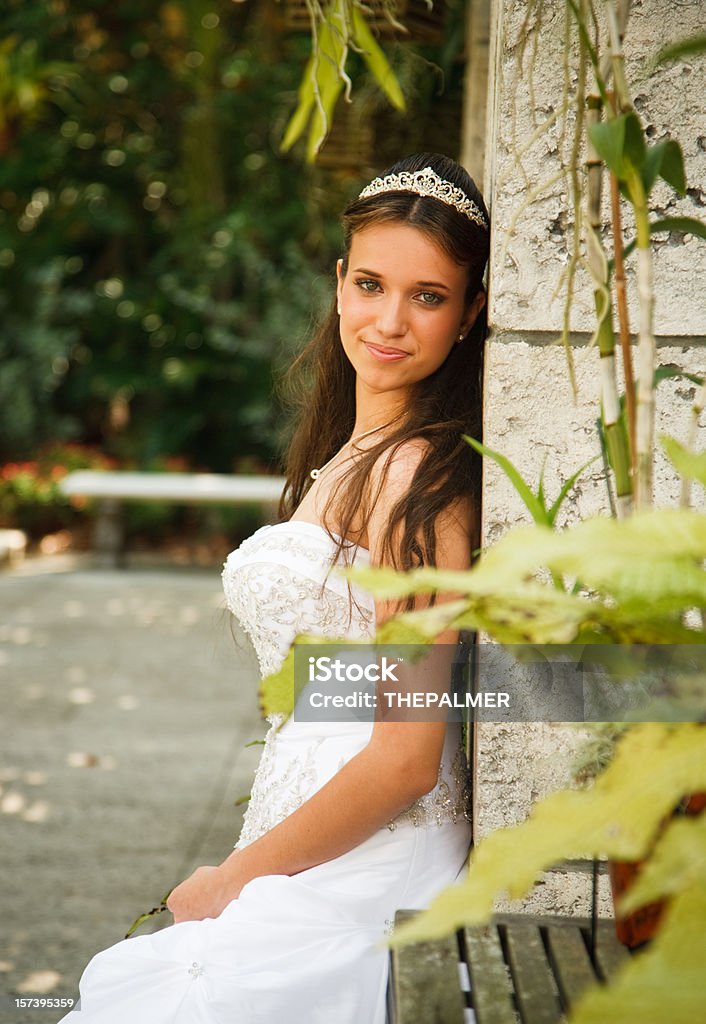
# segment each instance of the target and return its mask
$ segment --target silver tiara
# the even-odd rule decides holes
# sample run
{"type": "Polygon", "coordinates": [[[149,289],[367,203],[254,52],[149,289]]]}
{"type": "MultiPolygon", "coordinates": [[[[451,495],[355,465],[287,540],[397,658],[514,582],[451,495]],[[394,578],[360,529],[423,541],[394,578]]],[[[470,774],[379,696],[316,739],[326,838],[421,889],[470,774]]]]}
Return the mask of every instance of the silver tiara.
{"type": "Polygon", "coordinates": [[[427,166],[422,170],[414,172],[403,172],[376,178],[361,191],[358,198],[362,199],[389,192],[405,191],[433,198],[453,207],[472,221],[487,229],[488,223],[484,215],[477,205],[461,190],[439,176],[431,167],[427,166]]]}

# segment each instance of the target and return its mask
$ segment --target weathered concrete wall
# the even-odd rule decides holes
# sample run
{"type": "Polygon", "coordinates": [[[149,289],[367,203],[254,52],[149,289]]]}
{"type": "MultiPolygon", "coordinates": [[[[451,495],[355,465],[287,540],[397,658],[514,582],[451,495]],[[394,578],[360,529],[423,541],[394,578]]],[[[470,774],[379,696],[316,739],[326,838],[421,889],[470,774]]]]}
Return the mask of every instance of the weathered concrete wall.
{"type": "MultiPolygon", "coordinates": [[[[573,226],[561,165],[569,160],[574,116],[563,116],[565,0],[544,0],[534,5],[522,0],[494,0],[491,21],[491,48],[485,193],[492,207],[493,239],[489,285],[491,333],[486,362],[485,405],[485,442],[508,456],[533,485],[546,458],[545,489],[552,498],[568,475],[599,452],[595,423],[598,413],[598,353],[588,345],[592,328],[593,292],[587,271],[579,268],[570,323],[578,393],[572,395],[564,350],[556,342],[563,323],[565,291],[559,281],[568,264],[573,226]]],[[[673,137],[681,141],[690,193],[681,200],[666,184],[655,187],[651,204],[655,216],[674,215],[705,216],[706,129],[702,114],[706,83],[706,58],[693,58],[649,72],[646,63],[665,44],[703,31],[703,5],[699,2],[674,4],[669,0],[634,1],[625,42],[627,73],[635,104],[651,138],[673,137]]],[[[476,836],[525,817],[534,799],[564,784],[570,777],[571,758],[582,733],[565,727],[539,724],[485,725],[478,730],[476,836]]],[[[694,372],[706,371],[706,288],[706,244],[686,236],[660,236],[655,243],[656,318],[660,363],[676,363],[694,372]]],[[[485,465],[483,545],[494,543],[509,528],[530,518],[513,488],[492,462],[485,465]]],[[[586,876],[552,876],[536,890],[526,905],[536,910],[585,913],[589,909],[590,879],[586,876]]],[[[684,380],[662,383],[658,393],[657,429],[685,440],[694,388],[684,380]]],[[[609,508],[600,461],[585,471],[560,521],[565,524],[609,508]]],[[[677,504],[677,477],[663,456],[656,457],[655,485],[658,504],[677,504]]],[[[637,325],[632,264],[628,271],[631,323],[637,325]]],[[[623,217],[626,240],[635,233],[626,210],[623,217]]],[[[605,885],[600,902],[604,913],[609,907],[605,885]]],[[[704,495],[697,486],[694,498],[703,504],[704,495]]]]}
{"type": "MultiPolygon", "coordinates": [[[[530,333],[515,333],[491,339],[487,351],[485,385],[485,443],[506,455],[535,487],[545,460],[545,491],[551,500],[557,495],[564,480],[600,451],[596,423],[598,412],[598,350],[583,343],[572,346],[578,388],[573,396],[563,347],[544,343],[530,333]]],[[[528,522],[529,515],[506,476],[489,460],[484,468],[484,544],[495,542],[510,526],[528,522]]],[[[656,412],[656,432],[686,439],[695,387],[688,379],[669,380],[658,385],[656,412]]],[[[560,523],[568,523],[608,510],[608,496],[601,460],[586,468],[566,503],[560,523]]],[[[658,347],[659,364],[675,364],[692,373],[703,374],[706,369],[706,348],[698,337],[690,344],[669,344],[666,338],[658,347]]],[[[678,505],[679,483],[676,473],[660,449],[655,460],[655,491],[659,505],[678,505]]],[[[693,491],[693,503],[704,507],[704,492],[697,484],[693,491]]]]}
{"type": "MultiPolygon", "coordinates": [[[[573,218],[565,200],[567,180],[561,166],[569,163],[575,118],[561,116],[564,92],[566,0],[544,0],[534,5],[522,0],[497,0],[493,16],[498,43],[490,85],[492,99],[488,141],[494,152],[490,184],[494,233],[491,314],[496,331],[561,331],[565,290],[557,286],[568,264],[573,218]],[[527,11],[534,6],[541,14],[541,22],[527,11]]],[[[703,215],[706,202],[704,95],[706,84],[706,57],[695,57],[648,70],[649,62],[665,44],[704,32],[704,8],[701,0],[676,4],[671,0],[634,0],[625,40],[626,73],[635,106],[652,141],[671,136],[681,142],[690,194],[680,199],[668,185],[658,181],[650,201],[656,216],[703,215]]],[[[659,235],[655,242],[656,328],[659,335],[703,335],[706,318],[706,289],[694,286],[706,274],[706,246],[695,238],[659,235]]],[[[579,271],[571,328],[591,332],[593,320],[592,291],[587,273],[579,271]]],[[[623,216],[626,238],[635,234],[624,203],[623,216]]],[[[604,211],[609,212],[609,193],[604,188],[604,211]]],[[[631,322],[636,324],[636,307],[631,300],[631,322]]],[[[572,58],[568,79],[576,85],[572,58]]],[[[634,261],[627,270],[631,281],[634,261]]]]}

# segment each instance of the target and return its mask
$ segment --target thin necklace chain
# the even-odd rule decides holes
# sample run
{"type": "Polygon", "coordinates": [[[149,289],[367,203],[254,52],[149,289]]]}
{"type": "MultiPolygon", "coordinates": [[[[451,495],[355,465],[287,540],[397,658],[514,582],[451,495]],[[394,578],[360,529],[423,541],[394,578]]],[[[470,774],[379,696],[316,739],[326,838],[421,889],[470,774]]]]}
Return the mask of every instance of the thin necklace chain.
{"type": "Polygon", "coordinates": [[[324,465],[319,468],[315,468],[311,470],[309,475],[313,480],[317,480],[318,478],[338,456],[345,448],[372,434],[381,430],[390,425],[393,421],[387,423],[376,427],[361,433],[349,439],[324,465]]]}

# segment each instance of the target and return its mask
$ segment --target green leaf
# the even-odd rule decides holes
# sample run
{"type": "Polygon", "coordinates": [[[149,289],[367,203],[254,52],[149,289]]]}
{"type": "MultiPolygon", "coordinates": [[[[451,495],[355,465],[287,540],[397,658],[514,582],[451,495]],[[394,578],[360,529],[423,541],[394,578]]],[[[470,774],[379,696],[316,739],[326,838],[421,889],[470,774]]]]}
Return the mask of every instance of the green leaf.
{"type": "Polygon", "coordinates": [[[454,627],[456,619],[466,610],[467,600],[442,602],[428,608],[411,611],[387,621],[381,626],[376,635],[376,643],[394,644],[411,643],[425,643],[437,636],[446,629],[454,627]]]}
{"type": "Polygon", "coordinates": [[[282,714],[288,717],[292,713],[295,704],[294,681],[294,646],[292,646],[279,670],[262,679],[259,686],[260,706],[264,717],[282,714]]]}
{"type": "Polygon", "coordinates": [[[655,59],[655,64],[658,64],[696,54],[701,54],[706,52],[706,34],[700,34],[670,45],[662,49],[657,55],[655,59]]]}
{"type": "MultiPolygon", "coordinates": [[[[502,643],[567,643],[589,634],[605,643],[702,643],[705,634],[682,625],[681,616],[686,609],[706,604],[706,574],[697,563],[706,558],[706,516],[689,510],[667,509],[638,514],[624,521],[597,516],[562,532],[542,525],[514,529],[488,550],[471,570],[456,572],[424,568],[405,574],[386,568],[351,568],[342,573],[381,599],[399,599],[410,594],[446,591],[465,595],[466,610],[453,609],[453,627],[483,629],[502,643]],[[566,577],[580,581],[590,594],[567,592],[535,578],[542,569],[549,570],[555,580],[566,577]]],[[[414,612],[406,627],[412,635],[430,636],[435,617],[445,614],[434,610],[426,623],[424,611],[414,612]]],[[[394,629],[404,628],[405,615],[399,619],[394,629]]]]}
{"type": "Polygon", "coordinates": [[[494,573],[480,573],[481,562],[475,569],[463,572],[422,569],[404,574],[385,568],[355,568],[344,571],[346,576],[381,599],[398,599],[409,594],[436,591],[461,592],[468,596],[453,607],[450,601],[433,608],[406,613],[385,623],[378,632],[376,642],[418,643],[427,641],[449,623],[442,618],[447,615],[455,628],[487,629],[501,642],[514,643],[570,642],[584,622],[595,618],[594,610],[589,602],[536,582],[498,580],[494,573]]]}
{"type": "Polygon", "coordinates": [[[654,184],[659,174],[664,152],[665,142],[660,142],[648,147],[645,162],[644,160],[642,171],[642,179],[646,195],[649,195],[654,184]]]}
{"type": "Polygon", "coordinates": [[[463,435],[465,441],[469,444],[480,454],[493,460],[501,468],[512,484],[533,518],[538,525],[550,525],[546,509],[508,458],[467,435],[463,435]]]}
{"type": "Polygon", "coordinates": [[[676,190],[680,196],[684,196],[686,192],[686,182],[682,150],[678,142],[671,139],[664,142],[664,152],[659,172],[662,178],[676,190]]]}
{"type": "Polygon", "coordinates": [[[706,453],[696,453],[689,450],[674,438],[667,435],[660,435],[659,439],[670,461],[682,476],[697,481],[706,487],[706,453]]]}
{"type": "Polygon", "coordinates": [[[372,34],[367,22],[358,6],[354,5],[352,9],[353,31],[353,37],[374,77],[391,103],[398,110],[403,112],[406,108],[405,98],[398,80],[388,60],[372,34]]]}
{"type": "Polygon", "coordinates": [[[609,986],[597,986],[588,990],[570,1017],[571,1024],[604,1024],[608,1021],[624,1024],[683,1024],[693,1024],[703,1018],[704,995],[703,966],[706,961],[706,886],[701,880],[676,896],[655,938],[647,950],[631,958],[609,986]]]}
{"type": "Polygon", "coordinates": [[[340,575],[371,591],[379,600],[392,600],[418,593],[430,593],[444,588],[465,590],[467,585],[472,587],[472,570],[463,572],[443,571],[431,568],[416,569],[406,573],[402,573],[388,567],[352,567],[341,571],[340,575]]]}
{"type": "Polygon", "coordinates": [[[300,645],[339,646],[343,644],[347,647],[356,642],[349,639],[325,637],[306,634],[301,634],[296,637],[279,670],[263,678],[259,686],[260,705],[263,716],[280,716],[289,717],[294,710],[295,704],[307,682],[302,673],[298,678],[295,670],[295,648],[300,645]]]}
{"type": "Polygon", "coordinates": [[[313,162],[330,129],[336,104],[344,86],[341,69],[346,57],[347,42],[336,23],[338,19],[336,8],[332,6],[319,32],[319,55],[314,67],[315,91],[318,95],[315,99],[307,146],[307,162],[313,162]]]}
{"type": "MultiPolygon", "coordinates": [[[[379,627],[376,636],[376,642],[382,644],[400,644],[415,645],[429,643],[428,637],[429,629],[424,630],[424,624],[409,623],[406,617],[397,617],[389,619],[379,627]]],[[[446,627],[442,625],[439,631],[446,627]]]]}
{"type": "Polygon", "coordinates": [[[628,913],[646,904],[673,895],[706,877],[706,813],[695,817],[677,817],[672,820],[659,840],[644,867],[619,904],[621,913],[628,913]]]}
{"type": "Polygon", "coordinates": [[[340,95],[345,85],[334,68],[329,68],[320,72],[320,104],[315,105],[309,131],[307,150],[307,162],[313,163],[331,128],[335,108],[340,95]]]}
{"type": "Polygon", "coordinates": [[[636,726],[619,741],[612,763],[589,790],[562,790],[535,804],[528,819],[520,825],[500,829],[484,837],[472,853],[467,880],[442,892],[427,911],[395,934],[392,945],[435,938],[450,933],[463,924],[482,924],[492,913],[495,897],[506,891],[511,898],[523,897],[542,871],[564,859],[607,856],[623,860],[641,859],[650,849],[663,820],[686,794],[706,788],[706,730],[700,724],[690,723],[672,726],[655,722],[636,726]]]}
{"type": "Polygon", "coordinates": [[[537,498],[541,506],[546,509],[546,498],[544,490],[544,478],[548,454],[546,452],[542,462],[537,489],[537,498]]]}
{"type": "Polygon", "coordinates": [[[656,388],[664,379],[675,379],[682,378],[690,381],[699,387],[703,383],[704,378],[684,370],[676,364],[662,364],[656,368],[653,378],[653,383],[656,388]]]}
{"type": "Polygon", "coordinates": [[[682,196],[686,194],[686,183],[682,151],[679,145],[675,140],[667,139],[647,148],[645,159],[642,166],[642,176],[645,192],[649,194],[657,177],[661,177],[674,188],[682,196]]]}
{"type": "Polygon", "coordinates": [[[706,223],[695,218],[689,217],[670,217],[660,219],[654,222],[650,225],[651,233],[658,233],[662,231],[677,231],[693,234],[705,240],[706,240],[706,223]]]}
{"type": "Polygon", "coordinates": [[[556,516],[567,495],[578,478],[591,464],[599,459],[601,455],[597,455],[590,459],[564,482],[557,498],[548,510],[548,515],[549,525],[553,526],[555,522],[556,516]]]}
{"type": "Polygon", "coordinates": [[[623,156],[635,168],[639,169],[643,167],[646,157],[646,146],[644,133],[639,118],[633,111],[625,115],[625,138],[623,156]]]}
{"type": "Polygon", "coordinates": [[[663,509],[637,514],[624,521],[598,516],[585,520],[573,528],[559,532],[531,527],[516,529],[507,534],[497,545],[487,551],[475,573],[494,576],[498,583],[511,580],[516,581],[540,566],[578,576],[590,583],[590,578],[600,568],[602,578],[619,580],[625,566],[632,562],[650,560],[654,565],[676,558],[706,558],[706,516],[689,510],[663,509]]]}
{"type": "Polygon", "coordinates": [[[315,102],[314,87],[314,57],[312,56],[307,63],[298,92],[298,104],[286,128],[284,136],[280,144],[281,152],[287,152],[302,134],[309,120],[315,102]]]}
{"type": "Polygon", "coordinates": [[[590,137],[600,157],[621,182],[626,180],[630,167],[641,169],[646,157],[646,150],[643,130],[638,117],[633,113],[627,113],[594,125],[590,129],[590,137]]]}
{"type": "Polygon", "coordinates": [[[478,598],[469,602],[468,610],[457,619],[458,628],[488,632],[496,641],[506,644],[557,644],[574,642],[587,622],[595,625],[596,619],[595,609],[592,603],[572,596],[563,591],[544,585],[527,583],[513,593],[505,591],[501,593],[478,598]]]}
{"type": "Polygon", "coordinates": [[[626,123],[626,115],[621,115],[615,118],[591,126],[589,133],[592,142],[598,154],[607,166],[619,179],[623,179],[625,175],[624,158],[626,123]]]}
{"type": "Polygon", "coordinates": [[[611,594],[619,603],[623,612],[633,611],[638,616],[639,611],[665,614],[676,613],[688,607],[706,605],[706,574],[700,566],[690,559],[667,559],[654,562],[624,560],[619,574],[602,558],[580,578],[586,585],[611,594]]]}
{"type": "Polygon", "coordinates": [[[299,91],[299,103],[287,127],[281,146],[282,151],[287,151],[301,135],[308,123],[309,127],[307,150],[307,161],[313,162],[330,129],[336,104],[344,87],[343,68],[347,57],[348,40],[339,10],[336,5],[330,5],[319,29],[316,51],[312,54],[307,64],[299,91]]]}
{"type": "MultiPolygon", "coordinates": [[[[669,218],[662,218],[650,224],[650,234],[657,234],[664,231],[690,233],[706,241],[706,223],[695,218],[687,217],[671,217],[669,218]]],[[[624,249],[624,258],[627,258],[636,246],[636,240],[632,240],[624,249]]]]}

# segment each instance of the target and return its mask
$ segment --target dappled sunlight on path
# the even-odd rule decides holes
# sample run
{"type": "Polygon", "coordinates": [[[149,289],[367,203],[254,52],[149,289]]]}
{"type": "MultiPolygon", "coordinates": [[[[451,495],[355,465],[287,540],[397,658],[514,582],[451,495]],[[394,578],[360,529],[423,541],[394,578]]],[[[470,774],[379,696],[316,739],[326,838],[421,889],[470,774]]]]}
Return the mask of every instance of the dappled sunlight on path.
{"type": "Polygon", "coordinates": [[[81,571],[0,574],[0,675],[3,705],[0,745],[0,821],[3,867],[0,895],[4,921],[0,945],[0,1023],[27,1024],[55,1019],[47,1009],[5,1012],[8,995],[77,996],[80,971],[95,951],[120,939],[137,915],[152,906],[198,863],[214,863],[228,855],[239,832],[242,810],[235,801],[248,791],[259,749],[244,746],[265,733],[257,711],[255,658],[243,637],[232,637],[218,572],[130,571],[120,572],[81,571]]]}

